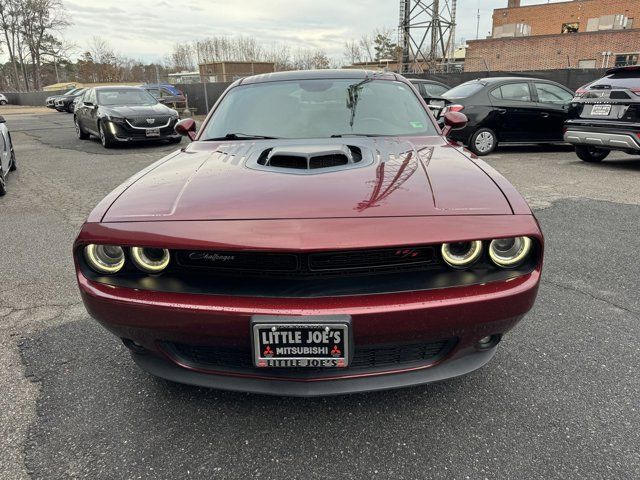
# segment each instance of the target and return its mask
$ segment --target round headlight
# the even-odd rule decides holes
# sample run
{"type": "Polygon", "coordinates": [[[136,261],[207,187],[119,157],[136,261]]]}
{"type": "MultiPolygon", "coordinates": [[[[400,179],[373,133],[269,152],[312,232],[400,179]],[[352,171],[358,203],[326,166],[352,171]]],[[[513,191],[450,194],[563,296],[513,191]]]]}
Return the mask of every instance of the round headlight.
{"type": "Polygon", "coordinates": [[[443,258],[448,265],[455,268],[465,268],[469,267],[473,264],[480,258],[482,251],[482,241],[469,241],[465,242],[447,243],[443,244],[441,250],[443,258]]]}
{"type": "Polygon", "coordinates": [[[531,251],[532,247],[532,240],[527,237],[517,237],[513,238],[496,239],[492,241],[489,248],[489,254],[492,261],[497,265],[504,268],[517,267],[525,260],[531,251]]]}
{"type": "Polygon", "coordinates": [[[154,248],[132,247],[131,250],[131,257],[138,268],[148,273],[158,273],[164,270],[169,265],[170,259],[170,254],[168,249],[154,248]]]}
{"type": "Polygon", "coordinates": [[[85,257],[90,267],[99,273],[112,274],[116,273],[121,270],[125,262],[125,257],[123,249],[119,246],[107,245],[100,245],[90,244],[85,247],[84,251],[85,257]]]}

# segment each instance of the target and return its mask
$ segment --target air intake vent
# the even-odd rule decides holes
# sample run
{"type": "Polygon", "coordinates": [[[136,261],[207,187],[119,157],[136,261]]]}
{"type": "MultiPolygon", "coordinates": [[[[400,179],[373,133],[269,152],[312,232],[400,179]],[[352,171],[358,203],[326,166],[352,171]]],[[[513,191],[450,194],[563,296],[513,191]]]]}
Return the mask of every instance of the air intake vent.
{"type": "Polygon", "coordinates": [[[317,146],[283,147],[276,147],[263,151],[258,160],[258,164],[268,168],[281,169],[313,170],[320,169],[337,169],[357,163],[362,160],[362,153],[360,148],[352,146],[340,145],[341,146],[322,145],[317,146]]]}
{"type": "Polygon", "coordinates": [[[250,168],[259,170],[302,175],[319,174],[368,166],[375,162],[375,158],[371,149],[353,145],[342,145],[331,142],[314,145],[308,145],[301,143],[295,144],[281,145],[259,150],[249,156],[246,165],[250,168]]]}

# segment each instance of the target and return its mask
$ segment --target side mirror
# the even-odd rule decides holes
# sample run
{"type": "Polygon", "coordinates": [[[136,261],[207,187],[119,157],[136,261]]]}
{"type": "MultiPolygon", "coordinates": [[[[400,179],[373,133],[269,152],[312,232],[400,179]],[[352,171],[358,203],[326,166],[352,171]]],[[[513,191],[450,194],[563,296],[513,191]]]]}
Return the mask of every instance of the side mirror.
{"type": "Polygon", "coordinates": [[[449,135],[450,132],[454,130],[458,130],[467,126],[468,120],[467,116],[459,112],[447,112],[444,116],[444,125],[443,134],[445,137],[449,135]]]}
{"type": "Polygon", "coordinates": [[[183,136],[188,137],[192,142],[196,136],[196,122],[191,118],[186,118],[181,120],[176,124],[174,128],[175,132],[183,136]]]}

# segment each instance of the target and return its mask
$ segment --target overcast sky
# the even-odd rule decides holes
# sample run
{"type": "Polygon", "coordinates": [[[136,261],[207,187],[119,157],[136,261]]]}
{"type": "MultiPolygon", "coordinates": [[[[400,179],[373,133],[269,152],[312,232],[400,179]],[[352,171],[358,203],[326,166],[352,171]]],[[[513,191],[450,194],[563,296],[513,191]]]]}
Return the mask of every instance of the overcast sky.
{"type": "MultiPolygon", "coordinates": [[[[64,33],[64,37],[84,50],[92,36],[98,35],[108,40],[117,52],[139,60],[154,61],[161,59],[178,41],[191,41],[211,35],[248,35],[267,45],[283,42],[295,47],[321,48],[334,58],[341,59],[345,40],[358,37],[379,27],[397,28],[399,13],[399,0],[223,0],[188,0],[182,3],[171,0],[134,0],[127,2],[108,0],[63,0],[73,23],[64,33]]],[[[508,0],[458,0],[458,28],[457,39],[475,39],[478,8],[481,16],[480,38],[486,37],[491,28],[492,9],[506,6],[508,0]]],[[[523,5],[544,3],[548,0],[523,0],[523,5]]]]}

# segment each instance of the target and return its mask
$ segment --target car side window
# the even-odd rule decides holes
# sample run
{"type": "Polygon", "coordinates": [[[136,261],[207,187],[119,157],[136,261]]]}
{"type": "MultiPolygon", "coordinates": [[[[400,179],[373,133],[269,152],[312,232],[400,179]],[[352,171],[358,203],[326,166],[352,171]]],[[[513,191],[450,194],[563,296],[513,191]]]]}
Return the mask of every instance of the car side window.
{"type": "Polygon", "coordinates": [[[428,84],[423,84],[423,87],[427,95],[432,96],[440,96],[450,89],[441,86],[440,85],[428,84]]]}
{"type": "Polygon", "coordinates": [[[87,92],[86,92],[84,96],[83,101],[88,102],[95,104],[95,91],[96,90],[92,89],[87,92]]]}
{"type": "Polygon", "coordinates": [[[532,100],[529,84],[524,82],[522,83],[515,83],[503,85],[491,91],[490,94],[494,98],[512,101],[531,102],[532,100]]]}
{"type": "Polygon", "coordinates": [[[564,104],[572,100],[574,95],[555,85],[544,83],[534,83],[537,91],[539,103],[564,104]]]}

